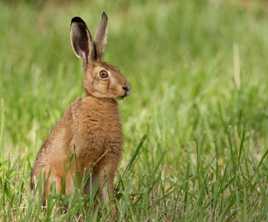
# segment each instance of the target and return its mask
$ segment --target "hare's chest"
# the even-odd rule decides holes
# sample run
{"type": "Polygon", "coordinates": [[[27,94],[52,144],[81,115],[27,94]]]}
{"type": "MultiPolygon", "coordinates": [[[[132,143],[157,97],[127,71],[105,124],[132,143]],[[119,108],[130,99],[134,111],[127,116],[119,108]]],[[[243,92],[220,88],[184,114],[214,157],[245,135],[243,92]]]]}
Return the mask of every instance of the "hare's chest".
{"type": "Polygon", "coordinates": [[[89,111],[80,113],[79,117],[77,120],[75,129],[76,131],[74,141],[75,145],[76,153],[80,160],[80,162],[85,162],[89,164],[97,159],[106,152],[111,152],[117,155],[121,155],[122,143],[122,137],[121,126],[120,121],[117,113],[101,112],[95,112],[95,110],[91,110],[89,111]]]}

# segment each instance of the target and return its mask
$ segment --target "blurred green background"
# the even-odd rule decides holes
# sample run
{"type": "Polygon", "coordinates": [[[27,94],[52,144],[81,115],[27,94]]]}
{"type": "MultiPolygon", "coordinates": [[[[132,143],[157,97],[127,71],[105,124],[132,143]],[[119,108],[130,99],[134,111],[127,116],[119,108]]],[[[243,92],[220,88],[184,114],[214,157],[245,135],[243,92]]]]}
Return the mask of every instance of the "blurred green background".
{"type": "Polygon", "coordinates": [[[77,216],[94,221],[105,221],[109,215],[102,212],[101,216],[83,209],[83,200],[76,201],[77,196],[68,199],[72,210],[65,214],[59,214],[57,205],[58,195],[52,196],[49,210],[45,212],[41,210],[37,198],[32,199],[28,189],[28,183],[31,166],[39,148],[51,128],[74,99],[83,95],[81,63],[74,55],[70,46],[69,33],[70,20],[74,16],[79,16],[86,20],[90,30],[94,33],[102,11],[106,11],[109,17],[108,45],[105,55],[105,60],[117,66],[129,80],[132,86],[132,95],[120,102],[120,107],[125,137],[124,155],[117,180],[119,191],[122,197],[118,201],[119,221],[267,221],[268,203],[267,195],[268,175],[267,149],[268,117],[268,62],[268,1],[232,0],[125,1],[121,0],[107,1],[40,1],[0,1],[0,187],[0,217],[5,221],[77,221],[77,216]]]}

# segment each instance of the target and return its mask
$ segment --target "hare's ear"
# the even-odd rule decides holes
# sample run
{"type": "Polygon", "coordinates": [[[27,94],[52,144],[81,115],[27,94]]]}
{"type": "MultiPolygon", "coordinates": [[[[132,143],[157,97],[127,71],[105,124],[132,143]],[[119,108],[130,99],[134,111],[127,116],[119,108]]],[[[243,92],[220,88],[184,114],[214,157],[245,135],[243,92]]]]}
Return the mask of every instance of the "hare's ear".
{"type": "Polygon", "coordinates": [[[93,43],[91,34],[87,27],[86,23],[79,17],[73,17],[71,21],[71,31],[70,35],[71,39],[71,44],[73,48],[75,55],[82,59],[84,64],[88,64],[89,55],[93,47],[93,43]]]}
{"type": "Polygon", "coordinates": [[[106,13],[104,11],[101,16],[101,20],[96,32],[95,40],[95,44],[96,48],[97,58],[101,58],[103,54],[105,47],[107,43],[107,31],[108,17],[106,13]]]}

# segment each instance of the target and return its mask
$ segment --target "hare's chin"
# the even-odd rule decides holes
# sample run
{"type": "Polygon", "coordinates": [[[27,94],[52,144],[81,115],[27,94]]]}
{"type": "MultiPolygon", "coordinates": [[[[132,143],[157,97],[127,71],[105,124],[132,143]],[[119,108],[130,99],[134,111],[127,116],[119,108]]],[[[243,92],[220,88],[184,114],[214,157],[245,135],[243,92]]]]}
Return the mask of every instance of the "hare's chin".
{"type": "Polygon", "coordinates": [[[131,93],[127,92],[123,95],[118,97],[118,99],[122,100],[130,95],[130,94],[131,93]]]}

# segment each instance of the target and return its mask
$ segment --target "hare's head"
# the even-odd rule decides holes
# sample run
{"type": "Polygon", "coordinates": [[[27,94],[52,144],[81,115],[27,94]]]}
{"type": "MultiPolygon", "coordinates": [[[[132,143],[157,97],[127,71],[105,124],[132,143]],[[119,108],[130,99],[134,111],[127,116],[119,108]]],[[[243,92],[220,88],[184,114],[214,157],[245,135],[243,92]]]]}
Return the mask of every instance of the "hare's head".
{"type": "Polygon", "coordinates": [[[107,42],[107,27],[108,19],[107,15],[103,11],[101,18],[99,26],[96,32],[95,39],[93,39],[91,34],[86,24],[82,19],[78,17],[74,17],[71,22],[71,42],[74,52],[78,57],[82,59],[85,71],[84,86],[87,94],[97,97],[106,98],[113,98],[124,97],[130,94],[130,87],[125,77],[121,74],[119,70],[110,64],[107,63],[102,60],[103,53],[107,42]]]}

